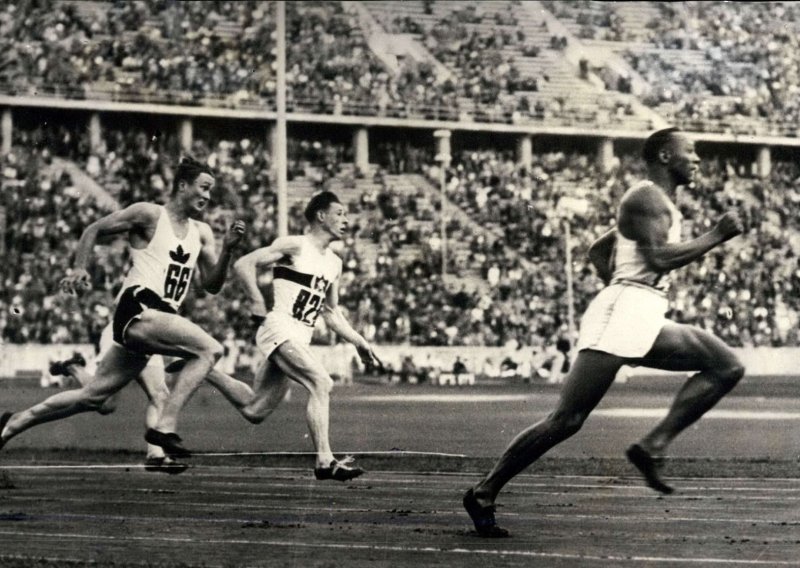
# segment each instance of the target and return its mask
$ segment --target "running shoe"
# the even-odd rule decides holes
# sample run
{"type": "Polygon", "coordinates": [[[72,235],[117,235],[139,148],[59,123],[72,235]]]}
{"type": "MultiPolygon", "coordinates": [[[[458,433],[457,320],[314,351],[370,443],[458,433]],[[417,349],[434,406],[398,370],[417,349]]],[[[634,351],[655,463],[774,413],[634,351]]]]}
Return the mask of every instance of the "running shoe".
{"type": "Polygon", "coordinates": [[[182,473],[187,470],[189,466],[187,464],[174,460],[168,456],[164,456],[160,457],[149,457],[145,460],[144,467],[147,472],[157,472],[175,475],[182,473]]]}
{"type": "Polygon", "coordinates": [[[366,472],[358,467],[350,467],[350,464],[354,461],[353,457],[349,456],[340,461],[335,460],[327,467],[319,467],[314,469],[314,475],[317,480],[334,480],[344,482],[358,477],[366,472]]]}
{"type": "Polygon", "coordinates": [[[504,538],[509,537],[509,532],[505,529],[498,527],[495,520],[495,506],[481,506],[475,497],[473,489],[471,487],[465,494],[463,498],[463,506],[473,522],[477,533],[480,537],[489,538],[504,538]]]}
{"type": "Polygon", "coordinates": [[[674,492],[674,488],[664,483],[660,477],[660,470],[663,466],[665,458],[652,456],[650,453],[638,444],[634,444],[627,449],[626,456],[631,463],[639,470],[644,477],[647,485],[658,492],[665,494],[670,494],[674,492]]]}
{"type": "Polygon", "coordinates": [[[191,452],[182,446],[182,439],[176,433],[164,433],[154,429],[150,428],[146,431],[145,439],[148,443],[162,447],[165,453],[171,457],[184,458],[191,457],[191,452]]]}

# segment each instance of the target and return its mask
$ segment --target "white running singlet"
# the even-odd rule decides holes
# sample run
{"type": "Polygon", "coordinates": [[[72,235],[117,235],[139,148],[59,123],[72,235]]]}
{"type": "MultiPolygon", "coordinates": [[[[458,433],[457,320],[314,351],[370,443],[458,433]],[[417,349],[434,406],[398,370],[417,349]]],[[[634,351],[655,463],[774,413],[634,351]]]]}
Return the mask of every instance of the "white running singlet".
{"type": "Polygon", "coordinates": [[[301,238],[300,253],[291,256],[289,263],[278,264],[273,267],[273,290],[274,304],[272,311],[288,315],[307,326],[313,328],[324,305],[328,289],[341,273],[342,261],[329,247],[322,254],[306,236],[301,238]]]}
{"type": "MultiPolygon", "coordinates": [[[[625,238],[618,230],[616,237],[616,249],[614,261],[614,270],[611,283],[630,283],[646,285],[665,292],[669,289],[670,281],[667,274],[653,270],[648,264],[636,241],[625,238]]],[[[672,243],[680,242],[682,229],[682,216],[679,210],[671,201],[667,200],[672,216],[672,220],[669,230],[667,242],[672,243]]],[[[635,185],[632,189],[653,184],[645,180],[635,185]]]]}
{"type": "Polygon", "coordinates": [[[155,231],[151,240],[145,248],[141,249],[130,248],[132,263],[121,288],[121,293],[133,286],[142,286],[151,290],[157,294],[177,311],[186,296],[202,245],[199,231],[194,220],[190,219],[187,235],[183,239],[179,239],[174,232],[166,209],[160,205],[161,210],[155,231]]]}

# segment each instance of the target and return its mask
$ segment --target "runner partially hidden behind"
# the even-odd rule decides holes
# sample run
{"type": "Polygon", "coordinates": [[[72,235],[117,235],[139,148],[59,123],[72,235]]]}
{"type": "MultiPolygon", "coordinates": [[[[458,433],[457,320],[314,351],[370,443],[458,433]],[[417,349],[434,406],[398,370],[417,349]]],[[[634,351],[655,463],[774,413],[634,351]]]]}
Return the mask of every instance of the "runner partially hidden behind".
{"type": "Polygon", "coordinates": [[[638,443],[629,447],[626,454],[651,488],[666,494],[674,490],[659,477],[667,446],[677,435],[700,418],[737,384],[744,374],[743,365],[729,347],[709,332],[694,326],[675,323],[666,319],[668,273],[700,258],[710,250],[742,233],[742,225],[735,211],[724,213],[712,230],[691,241],[681,242],[681,216],[674,203],[677,187],[692,182],[699,162],[693,142],[675,127],[655,132],[645,143],[643,156],[648,168],[649,179],[636,184],[626,192],[620,203],[616,229],[609,231],[592,245],[588,255],[607,285],[590,304],[581,322],[577,358],[565,381],[557,407],[547,418],[519,433],[488,475],[465,493],[463,503],[479,535],[485,537],[507,537],[509,532],[496,525],[494,504],[499,492],[507,483],[550,449],[579,431],[585,420],[602,398],[623,365],[636,365],[672,371],[697,371],[680,389],[666,417],[638,443]]]}

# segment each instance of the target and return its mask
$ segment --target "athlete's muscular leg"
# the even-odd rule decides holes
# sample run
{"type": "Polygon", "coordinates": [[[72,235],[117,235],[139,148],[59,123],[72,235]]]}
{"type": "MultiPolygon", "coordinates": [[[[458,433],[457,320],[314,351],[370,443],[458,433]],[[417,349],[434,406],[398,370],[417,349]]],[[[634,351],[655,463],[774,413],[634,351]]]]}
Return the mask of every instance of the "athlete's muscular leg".
{"type": "Polygon", "coordinates": [[[330,446],[329,435],[329,408],[330,394],[333,384],[332,379],[322,365],[312,354],[308,348],[304,345],[288,340],[279,346],[270,356],[270,360],[288,377],[304,386],[309,392],[307,408],[307,422],[317,453],[317,467],[327,467],[334,459],[330,446]]]}
{"type": "MultiPolygon", "coordinates": [[[[148,398],[148,403],[145,418],[146,428],[155,428],[161,413],[170,393],[169,389],[166,384],[166,378],[163,365],[153,364],[149,364],[143,370],[137,378],[137,380],[148,398]]],[[[153,458],[164,457],[164,450],[159,446],[151,444],[147,444],[147,458],[153,458]]]]}
{"type": "Polygon", "coordinates": [[[131,353],[120,347],[114,346],[105,354],[98,367],[96,377],[83,387],[59,393],[28,409],[14,414],[8,422],[1,435],[3,441],[7,441],[12,437],[33,426],[88,411],[98,411],[106,400],[126,385],[139,374],[146,364],[147,359],[141,355],[131,353]]]}
{"type": "Polygon", "coordinates": [[[680,432],[696,421],[734,387],[744,375],[744,365],[726,344],[709,332],[693,326],[670,323],[663,328],[650,352],[646,356],[642,364],[648,367],[676,371],[701,371],[688,379],[676,396],[667,415],[639,444],[654,456],[663,455],[665,449],[680,432]]]}
{"type": "MultiPolygon", "coordinates": [[[[68,374],[77,381],[81,386],[85,386],[91,382],[94,378],[94,375],[89,374],[84,367],[77,365],[69,365],[67,368],[68,374]]],[[[112,413],[116,410],[118,398],[118,393],[115,393],[104,402],[98,410],[99,413],[104,415],[112,413]]]]}
{"type": "Polygon", "coordinates": [[[246,407],[250,404],[254,396],[254,389],[242,381],[236,379],[216,369],[212,368],[206,378],[206,380],[220,391],[223,395],[240,413],[247,420],[254,423],[258,423],[262,420],[254,420],[251,414],[246,411],[246,407]]]}
{"type": "Polygon", "coordinates": [[[518,434],[495,465],[492,471],[480,482],[474,488],[475,497],[482,506],[492,505],[501,489],[514,477],[534,462],[551,448],[578,432],[586,418],[601,400],[614,380],[617,372],[625,362],[625,359],[599,351],[583,350],[578,355],[564,382],[557,408],[543,420],[518,434]]]}
{"type": "Polygon", "coordinates": [[[179,412],[222,355],[223,346],[195,324],[178,315],[148,309],[143,312],[140,318],[132,323],[127,330],[126,342],[131,348],[147,352],[186,358],[186,363],[179,372],[174,386],[165,404],[158,420],[156,429],[167,434],[176,431],[179,412]]]}
{"type": "Polygon", "coordinates": [[[254,395],[248,405],[241,410],[243,416],[253,423],[261,423],[270,415],[285,398],[290,386],[289,379],[278,366],[269,359],[266,359],[259,364],[254,381],[254,395]]]}

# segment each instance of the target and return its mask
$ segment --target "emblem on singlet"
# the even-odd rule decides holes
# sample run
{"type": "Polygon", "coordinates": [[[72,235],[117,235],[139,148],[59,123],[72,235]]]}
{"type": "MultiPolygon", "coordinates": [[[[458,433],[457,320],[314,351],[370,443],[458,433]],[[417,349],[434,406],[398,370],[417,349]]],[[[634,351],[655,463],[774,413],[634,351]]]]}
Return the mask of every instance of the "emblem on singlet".
{"type": "Polygon", "coordinates": [[[185,266],[192,254],[185,252],[179,243],[175,250],[170,250],[169,255],[172,261],[169,265],[167,271],[164,286],[164,298],[168,300],[172,300],[179,303],[187,291],[192,272],[192,268],[185,266]]]}
{"type": "Polygon", "coordinates": [[[331,283],[329,280],[320,275],[314,275],[310,280],[309,287],[313,289],[316,293],[310,291],[305,289],[301,289],[298,294],[292,307],[292,314],[294,318],[310,326],[314,326],[319,315],[325,303],[325,296],[331,283]]]}

